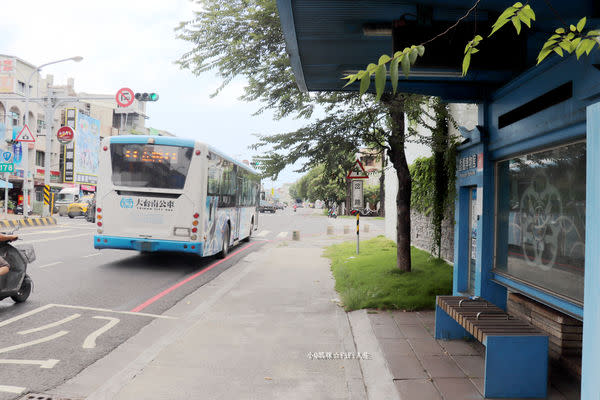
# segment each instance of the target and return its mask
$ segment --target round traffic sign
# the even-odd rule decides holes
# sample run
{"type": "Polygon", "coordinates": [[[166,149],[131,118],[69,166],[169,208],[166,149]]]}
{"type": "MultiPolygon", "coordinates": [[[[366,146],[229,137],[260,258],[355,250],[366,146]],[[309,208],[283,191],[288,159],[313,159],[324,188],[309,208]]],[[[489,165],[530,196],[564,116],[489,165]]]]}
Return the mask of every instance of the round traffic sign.
{"type": "Polygon", "coordinates": [[[74,131],[71,127],[67,126],[62,126],[64,127],[59,128],[57,132],[57,137],[58,141],[62,144],[67,144],[71,142],[73,140],[74,136],[74,131]]]}
{"type": "Polygon", "coordinates": [[[127,107],[129,106],[133,103],[134,99],[134,93],[131,89],[127,88],[120,88],[116,95],[116,101],[119,106],[123,107],[127,107]]]}

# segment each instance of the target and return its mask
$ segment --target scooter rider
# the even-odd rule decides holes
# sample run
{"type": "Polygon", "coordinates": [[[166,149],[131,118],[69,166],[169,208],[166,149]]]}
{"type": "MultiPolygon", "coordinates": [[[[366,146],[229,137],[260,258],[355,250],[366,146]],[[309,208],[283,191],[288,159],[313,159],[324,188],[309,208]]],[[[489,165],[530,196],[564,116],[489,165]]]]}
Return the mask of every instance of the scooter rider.
{"type": "MultiPolygon", "coordinates": [[[[6,275],[9,271],[10,270],[10,266],[8,262],[2,257],[0,255],[0,276],[6,275]]],[[[16,240],[18,236],[10,235],[5,235],[0,233],[0,241],[6,241],[10,242],[16,240]]]]}

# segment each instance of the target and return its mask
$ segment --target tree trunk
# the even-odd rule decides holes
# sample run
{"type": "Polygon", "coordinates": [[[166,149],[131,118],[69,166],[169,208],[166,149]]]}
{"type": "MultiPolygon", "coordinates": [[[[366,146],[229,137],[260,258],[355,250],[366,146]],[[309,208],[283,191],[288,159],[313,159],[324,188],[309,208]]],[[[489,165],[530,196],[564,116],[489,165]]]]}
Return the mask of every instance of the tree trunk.
{"type": "Polygon", "coordinates": [[[404,101],[401,95],[384,100],[384,104],[388,107],[392,128],[388,142],[390,149],[390,159],[396,171],[398,180],[398,190],[396,198],[397,216],[397,267],[402,271],[411,272],[411,228],[410,211],[411,189],[412,184],[405,153],[404,101]]]}

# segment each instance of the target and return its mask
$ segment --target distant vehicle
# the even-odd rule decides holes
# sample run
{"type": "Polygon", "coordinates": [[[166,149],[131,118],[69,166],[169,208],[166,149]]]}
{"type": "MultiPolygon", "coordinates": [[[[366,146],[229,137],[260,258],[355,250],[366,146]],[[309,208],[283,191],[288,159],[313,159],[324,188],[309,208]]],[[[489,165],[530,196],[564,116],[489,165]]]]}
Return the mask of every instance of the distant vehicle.
{"type": "Polygon", "coordinates": [[[264,212],[268,212],[275,213],[276,211],[276,206],[273,204],[267,201],[263,200],[261,200],[258,208],[259,212],[264,213],[264,212]]]}
{"type": "Polygon", "coordinates": [[[73,218],[77,216],[85,216],[88,209],[90,205],[94,200],[94,195],[87,195],[89,196],[84,196],[79,200],[72,203],[67,206],[67,214],[69,218],[73,218]]]}
{"type": "Polygon", "coordinates": [[[170,251],[195,254],[201,256],[218,255],[225,258],[236,241],[248,241],[258,223],[257,209],[260,189],[260,177],[253,169],[204,143],[179,137],[132,135],[128,136],[113,136],[103,139],[100,147],[99,168],[96,203],[96,219],[97,233],[93,239],[95,248],[130,249],[145,253],[170,251]]]}
{"type": "Polygon", "coordinates": [[[284,204],[280,202],[279,202],[275,204],[276,209],[278,209],[283,210],[284,208],[284,204]]]}
{"type": "Polygon", "coordinates": [[[96,222],[96,203],[95,198],[94,198],[87,208],[87,209],[85,213],[85,217],[86,221],[94,223],[96,222]]]}
{"type": "Polygon", "coordinates": [[[60,216],[67,216],[67,209],[70,204],[78,201],[80,192],[78,188],[62,188],[58,194],[55,200],[55,206],[60,216]]]}

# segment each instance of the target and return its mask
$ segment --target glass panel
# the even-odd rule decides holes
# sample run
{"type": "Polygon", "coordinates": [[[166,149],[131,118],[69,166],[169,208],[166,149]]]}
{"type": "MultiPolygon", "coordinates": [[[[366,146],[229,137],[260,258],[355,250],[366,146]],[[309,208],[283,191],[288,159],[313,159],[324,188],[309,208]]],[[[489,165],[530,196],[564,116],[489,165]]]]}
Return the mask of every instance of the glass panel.
{"type": "Polygon", "coordinates": [[[112,143],[110,146],[112,162],[112,180],[114,185],[118,186],[171,189],[183,189],[191,160],[193,148],[189,147],[143,144],[112,143]]]}
{"type": "Polygon", "coordinates": [[[473,187],[470,191],[470,213],[469,242],[469,252],[470,256],[469,261],[469,278],[468,291],[470,294],[474,294],[475,285],[477,240],[477,189],[473,187]]]}
{"type": "Polygon", "coordinates": [[[526,155],[498,163],[497,214],[496,236],[497,240],[495,269],[572,299],[583,302],[585,239],[586,143],[577,143],[558,148],[526,155]]]}

